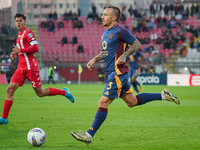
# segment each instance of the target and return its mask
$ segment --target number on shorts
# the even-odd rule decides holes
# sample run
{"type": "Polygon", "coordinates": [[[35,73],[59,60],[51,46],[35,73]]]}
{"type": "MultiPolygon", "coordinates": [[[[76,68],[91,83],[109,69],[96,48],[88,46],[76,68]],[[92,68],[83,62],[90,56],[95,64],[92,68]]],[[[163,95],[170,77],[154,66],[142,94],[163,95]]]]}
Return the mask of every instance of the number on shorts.
{"type": "Polygon", "coordinates": [[[33,81],[31,82],[33,87],[35,88],[36,86],[35,87],[35,82],[33,81]]]}
{"type": "Polygon", "coordinates": [[[109,85],[110,86],[106,89],[109,90],[111,87],[113,82],[109,82],[108,86],[109,85]]]}

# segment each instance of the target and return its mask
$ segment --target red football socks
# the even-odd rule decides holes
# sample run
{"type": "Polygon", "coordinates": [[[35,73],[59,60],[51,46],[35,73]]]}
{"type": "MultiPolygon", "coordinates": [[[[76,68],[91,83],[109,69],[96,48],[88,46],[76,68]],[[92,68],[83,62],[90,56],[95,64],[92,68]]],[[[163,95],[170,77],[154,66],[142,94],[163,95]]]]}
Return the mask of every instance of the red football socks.
{"type": "Polygon", "coordinates": [[[63,90],[57,89],[50,87],[49,86],[50,92],[49,96],[60,95],[65,95],[67,93],[63,90]]]}
{"type": "Polygon", "coordinates": [[[11,107],[13,103],[13,101],[9,100],[5,100],[4,105],[2,117],[5,119],[8,118],[9,112],[11,107]]]}

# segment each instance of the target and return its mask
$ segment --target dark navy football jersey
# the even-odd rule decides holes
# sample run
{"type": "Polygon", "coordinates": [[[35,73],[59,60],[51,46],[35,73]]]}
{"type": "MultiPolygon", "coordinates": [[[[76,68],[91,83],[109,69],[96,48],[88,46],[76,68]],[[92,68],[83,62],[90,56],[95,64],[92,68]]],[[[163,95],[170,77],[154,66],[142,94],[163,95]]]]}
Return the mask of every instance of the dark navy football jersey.
{"type": "Polygon", "coordinates": [[[118,24],[117,24],[112,27],[112,28],[105,30],[101,38],[101,43],[103,58],[104,59],[107,76],[111,73],[115,71],[119,75],[129,72],[129,69],[126,63],[125,63],[122,65],[115,65],[118,58],[125,52],[125,48],[127,44],[132,44],[136,39],[127,29],[118,24]]]}
{"type": "Polygon", "coordinates": [[[134,69],[138,69],[138,57],[143,57],[142,53],[140,51],[136,51],[136,52],[129,56],[128,58],[130,63],[130,67],[134,69]]]}

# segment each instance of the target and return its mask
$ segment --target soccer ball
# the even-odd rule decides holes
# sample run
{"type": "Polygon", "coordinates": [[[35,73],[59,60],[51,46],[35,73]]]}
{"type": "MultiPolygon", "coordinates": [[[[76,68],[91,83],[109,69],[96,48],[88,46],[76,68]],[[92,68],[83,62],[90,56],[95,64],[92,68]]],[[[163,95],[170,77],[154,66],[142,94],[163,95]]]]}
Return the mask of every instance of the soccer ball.
{"type": "Polygon", "coordinates": [[[34,146],[40,146],[44,144],[46,139],[46,135],[44,131],[42,129],[38,128],[34,128],[30,130],[27,136],[27,139],[30,144],[34,146]]]}

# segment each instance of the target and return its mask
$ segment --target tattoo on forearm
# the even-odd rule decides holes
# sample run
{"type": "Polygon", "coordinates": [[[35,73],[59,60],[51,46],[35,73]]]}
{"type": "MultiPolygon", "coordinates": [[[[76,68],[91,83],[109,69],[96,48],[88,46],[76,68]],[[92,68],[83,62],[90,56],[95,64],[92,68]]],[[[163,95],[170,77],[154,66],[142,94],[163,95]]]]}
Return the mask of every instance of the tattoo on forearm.
{"type": "Polygon", "coordinates": [[[96,62],[103,59],[102,51],[101,53],[97,55],[94,59],[95,59],[95,63],[96,62]]]}
{"type": "Polygon", "coordinates": [[[127,51],[123,53],[120,57],[121,59],[125,61],[127,57],[134,53],[139,49],[141,48],[139,47],[141,47],[139,42],[137,41],[133,42],[132,44],[127,51]]]}
{"type": "Polygon", "coordinates": [[[140,49],[141,46],[138,40],[137,40],[134,42],[133,43],[130,47],[126,52],[127,56],[129,56],[135,52],[139,49],[140,49]]]}

